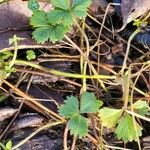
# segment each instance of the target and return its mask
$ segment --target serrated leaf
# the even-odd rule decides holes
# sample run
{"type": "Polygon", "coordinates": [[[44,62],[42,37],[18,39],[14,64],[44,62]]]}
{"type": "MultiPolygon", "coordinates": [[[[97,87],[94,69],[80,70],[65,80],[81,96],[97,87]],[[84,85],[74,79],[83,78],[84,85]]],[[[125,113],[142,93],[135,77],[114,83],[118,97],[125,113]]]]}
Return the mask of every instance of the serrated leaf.
{"type": "Polygon", "coordinates": [[[72,9],[73,15],[79,18],[86,17],[87,13],[87,9],[90,5],[92,2],[91,0],[73,0],[72,5],[72,9]]]}
{"type": "Polygon", "coordinates": [[[132,106],[133,109],[136,110],[137,113],[141,115],[145,115],[148,111],[149,110],[149,106],[146,101],[139,100],[135,102],[132,106]]]}
{"type": "Polygon", "coordinates": [[[55,7],[60,8],[64,10],[66,10],[70,9],[70,5],[69,0],[51,0],[51,2],[55,7]]]}
{"type": "Polygon", "coordinates": [[[71,118],[68,122],[68,127],[70,130],[71,134],[75,136],[79,136],[79,138],[85,137],[87,135],[88,131],[88,126],[87,119],[84,117],[80,115],[78,115],[76,116],[71,118]]]}
{"type": "Polygon", "coordinates": [[[53,25],[54,25],[62,23],[63,25],[68,26],[72,25],[73,23],[73,18],[70,12],[65,10],[60,9],[56,9],[51,11],[47,14],[48,22],[53,25]]]}
{"type": "Polygon", "coordinates": [[[81,97],[80,112],[81,113],[93,113],[98,112],[99,107],[102,106],[103,102],[102,104],[102,101],[98,100],[97,99],[94,94],[95,93],[92,93],[86,92],[82,94],[81,97]]]}
{"type": "Polygon", "coordinates": [[[28,4],[28,8],[33,11],[37,11],[40,7],[39,2],[38,4],[37,0],[29,0],[28,4]]]}
{"type": "Polygon", "coordinates": [[[47,41],[48,41],[49,37],[50,37],[51,29],[50,27],[39,27],[41,28],[36,28],[34,32],[32,33],[33,37],[33,39],[34,39],[38,42],[36,43],[41,43],[42,44],[47,41]]]}
{"type": "Polygon", "coordinates": [[[121,109],[112,109],[104,107],[105,108],[102,108],[99,112],[99,116],[103,126],[105,126],[109,128],[111,128],[115,126],[120,118],[123,112],[123,110],[121,109]]]}
{"type": "Polygon", "coordinates": [[[63,26],[65,25],[60,24],[60,25],[53,26],[51,30],[50,37],[50,42],[51,40],[54,44],[56,41],[61,41],[64,37],[65,33],[68,31],[68,27],[63,26]]]}
{"type": "Polygon", "coordinates": [[[45,27],[49,26],[47,20],[47,16],[45,12],[40,10],[35,12],[34,12],[31,18],[30,19],[30,24],[34,27],[45,27]]]}
{"type": "Polygon", "coordinates": [[[138,138],[138,137],[142,135],[142,128],[136,121],[135,119],[135,124],[132,117],[132,115],[131,117],[128,113],[125,117],[120,120],[116,129],[115,133],[117,134],[117,138],[120,139],[121,139],[125,142],[131,141],[130,142],[134,140],[136,141],[138,138]]]}
{"type": "Polygon", "coordinates": [[[60,115],[67,118],[73,117],[79,114],[79,103],[77,98],[73,96],[69,96],[71,97],[67,97],[67,100],[65,100],[65,105],[64,103],[61,107],[60,105],[59,111],[58,109],[60,115]]]}

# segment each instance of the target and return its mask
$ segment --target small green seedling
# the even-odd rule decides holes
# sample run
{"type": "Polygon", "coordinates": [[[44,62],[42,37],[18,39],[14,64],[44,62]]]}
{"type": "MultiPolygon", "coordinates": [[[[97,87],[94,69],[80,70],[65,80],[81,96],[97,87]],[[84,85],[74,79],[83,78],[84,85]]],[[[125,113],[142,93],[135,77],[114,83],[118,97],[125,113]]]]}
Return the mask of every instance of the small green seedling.
{"type": "Polygon", "coordinates": [[[26,58],[29,60],[34,60],[36,57],[36,55],[34,51],[32,50],[28,50],[26,53],[26,58]]]}
{"type": "Polygon", "coordinates": [[[33,11],[33,14],[31,18],[30,19],[30,23],[35,29],[35,30],[32,35],[33,35],[33,40],[34,38],[37,42],[42,44],[46,42],[47,41],[51,41],[54,43],[57,41],[61,41],[64,37],[65,33],[67,33],[70,29],[74,22],[74,20],[81,19],[85,18],[87,14],[87,9],[91,3],[91,0],[71,0],[73,1],[67,0],[51,0],[51,4],[53,4],[54,8],[54,9],[48,12],[46,12],[42,10],[39,9],[39,5],[37,1],[35,0],[29,0],[28,7],[30,9],[33,11]]]}
{"type": "Polygon", "coordinates": [[[67,100],[65,100],[65,104],[62,105],[59,109],[59,114],[64,117],[68,119],[68,127],[70,130],[71,134],[75,136],[79,136],[79,138],[81,138],[87,135],[88,131],[88,124],[87,119],[82,115],[86,113],[88,113],[89,114],[98,112],[100,106],[101,107],[103,103],[103,102],[99,100],[98,101],[93,93],[86,92],[82,94],[80,98],[80,103],[79,100],[78,101],[77,97],[73,96],[67,97],[67,100]]]}

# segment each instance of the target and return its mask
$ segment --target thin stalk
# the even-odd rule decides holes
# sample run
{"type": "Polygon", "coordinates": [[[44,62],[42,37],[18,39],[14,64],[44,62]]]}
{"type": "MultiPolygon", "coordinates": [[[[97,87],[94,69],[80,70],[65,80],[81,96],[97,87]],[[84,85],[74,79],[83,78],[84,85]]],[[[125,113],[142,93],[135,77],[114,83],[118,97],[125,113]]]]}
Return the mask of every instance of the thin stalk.
{"type": "Polygon", "coordinates": [[[124,60],[121,71],[120,70],[121,74],[124,74],[124,71],[127,66],[127,60],[130,48],[131,42],[135,36],[136,35],[142,30],[139,28],[137,28],[131,35],[128,40],[126,52],[124,60]]]}
{"type": "MultiPolygon", "coordinates": [[[[76,20],[75,18],[74,21],[77,26],[79,30],[83,36],[85,40],[86,44],[86,53],[87,59],[89,57],[90,49],[88,38],[85,33],[83,29],[82,31],[82,29],[76,20]]],[[[86,75],[87,67],[87,61],[84,61],[83,70],[83,75],[86,75]]],[[[83,78],[83,90],[82,88],[83,91],[81,92],[85,92],[86,90],[86,78],[83,78]]]]}
{"type": "Polygon", "coordinates": [[[9,68],[12,68],[17,57],[17,53],[18,49],[17,38],[15,34],[13,38],[14,46],[14,52],[13,59],[10,61],[9,68]]]}
{"type": "Polygon", "coordinates": [[[41,66],[40,65],[25,61],[21,60],[16,60],[15,63],[17,65],[24,65],[36,68],[37,69],[44,71],[57,76],[61,76],[73,78],[77,78],[84,79],[82,78],[93,79],[116,79],[116,76],[112,76],[100,75],[90,75],[92,76],[88,75],[84,75],[80,74],[69,73],[56,70],[51,69],[41,66]]]}
{"type": "Polygon", "coordinates": [[[123,83],[124,82],[122,85],[123,89],[123,94],[124,106],[124,110],[126,110],[128,106],[129,99],[129,95],[130,89],[129,91],[130,87],[130,82],[131,74],[131,70],[130,67],[127,73],[127,75],[123,75],[123,81],[124,79],[123,83]]]}

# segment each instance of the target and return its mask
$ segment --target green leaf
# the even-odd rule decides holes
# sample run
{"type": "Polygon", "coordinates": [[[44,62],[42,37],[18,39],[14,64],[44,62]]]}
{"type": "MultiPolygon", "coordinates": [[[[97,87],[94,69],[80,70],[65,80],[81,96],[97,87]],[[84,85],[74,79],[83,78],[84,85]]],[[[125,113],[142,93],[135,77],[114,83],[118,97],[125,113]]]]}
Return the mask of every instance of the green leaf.
{"type": "Polygon", "coordinates": [[[29,0],[28,4],[28,8],[33,11],[37,11],[40,7],[39,2],[38,4],[37,0],[29,0]]]}
{"type": "Polygon", "coordinates": [[[34,51],[32,50],[28,50],[26,53],[26,57],[28,60],[32,60],[36,58],[36,55],[34,51]]]}
{"type": "Polygon", "coordinates": [[[105,107],[103,108],[99,111],[99,116],[103,126],[105,126],[109,128],[111,128],[115,126],[120,118],[123,112],[123,110],[121,109],[112,109],[105,107]]]}
{"type": "Polygon", "coordinates": [[[92,2],[91,0],[73,0],[72,7],[71,6],[73,15],[79,18],[86,17],[87,13],[87,9],[90,5],[92,2]]]}
{"type": "Polygon", "coordinates": [[[53,25],[60,24],[60,23],[66,26],[69,26],[73,24],[73,18],[70,12],[65,10],[60,9],[56,9],[51,11],[47,14],[48,22],[53,25]]]}
{"type": "Polygon", "coordinates": [[[47,16],[45,12],[43,11],[39,11],[41,10],[34,12],[31,18],[30,19],[30,25],[32,25],[34,27],[45,27],[49,26],[48,22],[47,21],[47,16]]]}
{"type": "Polygon", "coordinates": [[[70,4],[69,0],[51,0],[51,2],[56,8],[60,8],[64,10],[66,10],[70,9],[70,4]]]}
{"type": "Polygon", "coordinates": [[[51,28],[49,27],[42,27],[35,29],[35,31],[31,34],[33,35],[33,39],[34,39],[38,42],[36,43],[41,43],[42,44],[47,41],[48,41],[49,38],[51,33],[51,28]]]}
{"type": "Polygon", "coordinates": [[[97,99],[94,94],[95,93],[92,93],[86,92],[82,94],[81,97],[80,112],[81,113],[93,113],[98,112],[99,107],[102,106],[103,102],[102,104],[102,101],[98,100],[97,99]]]}
{"type": "Polygon", "coordinates": [[[80,115],[78,115],[76,116],[71,118],[68,122],[68,127],[70,130],[71,134],[75,136],[79,136],[79,138],[85,137],[87,135],[88,131],[88,126],[87,119],[84,117],[80,115]]]}
{"type": "Polygon", "coordinates": [[[8,58],[13,56],[13,53],[10,51],[3,51],[5,52],[1,52],[0,55],[0,60],[4,60],[3,61],[7,59],[8,59],[8,58]]]}
{"type": "Polygon", "coordinates": [[[68,31],[68,27],[63,26],[65,25],[60,24],[60,25],[53,26],[51,27],[50,40],[51,41],[54,43],[57,41],[61,41],[64,37],[65,33],[68,31]]]}
{"type": "Polygon", "coordinates": [[[67,100],[65,100],[65,105],[64,103],[61,107],[60,105],[59,111],[59,114],[64,117],[68,118],[73,117],[79,114],[79,103],[77,98],[73,96],[69,96],[71,97],[67,97],[67,100]]]}
{"type": "Polygon", "coordinates": [[[128,113],[125,117],[120,120],[116,129],[115,133],[117,134],[117,138],[120,139],[121,139],[125,142],[131,141],[130,142],[134,140],[136,141],[138,138],[138,137],[142,135],[142,128],[136,121],[135,119],[135,124],[132,117],[132,115],[131,117],[128,113]]]}
{"type": "Polygon", "coordinates": [[[7,150],[11,150],[12,146],[12,141],[10,139],[6,144],[6,148],[7,150]]]}
{"type": "Polygon", "coordinates": [[[145,115],[148,111],[149,110],[149,106],[146,101],[139,100],[137,101],[132,105],[133,109],[135,109],[137,113],[141,115],[145,115]]]}

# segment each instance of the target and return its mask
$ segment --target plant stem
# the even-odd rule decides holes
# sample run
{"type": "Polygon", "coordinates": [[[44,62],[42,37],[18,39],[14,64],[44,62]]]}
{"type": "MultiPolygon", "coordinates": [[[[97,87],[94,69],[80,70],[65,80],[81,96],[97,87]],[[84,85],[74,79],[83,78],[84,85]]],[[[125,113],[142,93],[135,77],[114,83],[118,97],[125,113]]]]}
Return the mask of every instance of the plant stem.
{"type": "Polygon", "coordinates": [[[10,61],[9,68],[12,68],[17,57],[17,53],[18,49],[17,38],[15,34],[13,37],[14,48],[14,52],[13,59],[10,61]]]}
{"type": "MultiPolygon", "coordinates": [[[[87,59],[89,57],[90,49],[88,38],[85,33],[84,31],[80,26],[76,20],[75,18],[74,20],[79,30],[83,36],[85,40],[86,44],[86,53],[87,59]]],[[[83,75],[86,75],[87,67],[87,61],[84,61],[83,71],[82,69],[83,73],[82,71],[83,75]]],[[[82,89],[83,87],[82,92],[84,92],[86,91],[86,78],[83,78],[83,85],[82,89]]]]}
{"type": "Polygon", "coordinates": [[[129,68],[129,71],[128,69],[127,74],[122,76],[124,81],[123,82],[125,83],[122,84],[123,92],[124,107],[124,110],[126,110],[128,106],[129,98],[129,94],[130,90],[128,89],[130,89],[130,85],[131,81],[130,82],[131,74],[131,68],[129,68]]]}
{"type": "Polygon", "coordinates": [[[132,41],[136,34],[137,35],[141,30],[141,28],[137,28],[131,35],[128,40],[126,52],[123,64],[121,71],[120,71],[123,76],[124,72],[124,71],[127,66],[127,60],[130,48],[131,41],[132,41]]]}
{"type": "Polygon", "coordinates": [[[21,60],[16,60],[15,63],[17,65],[24,65],[36,68],[37,69],[50,73],[57,76],[61,76],[73,78],[77,78],[84,79],[82,78],[93,79],[116,79],[116,76],[112,76],[100,75],[87,75],[77,74],[64,72],[52,69],[51,69],[41,66],[40,65],[25,61],[21,60]]]}

